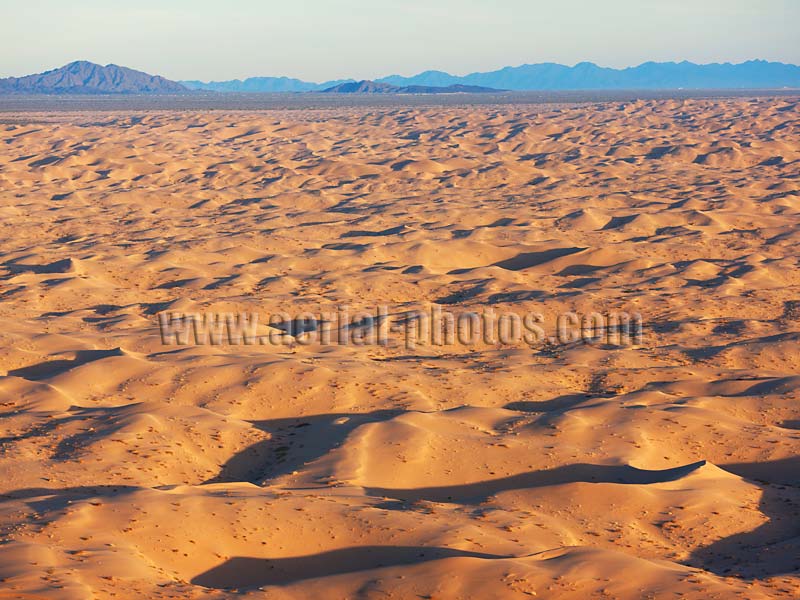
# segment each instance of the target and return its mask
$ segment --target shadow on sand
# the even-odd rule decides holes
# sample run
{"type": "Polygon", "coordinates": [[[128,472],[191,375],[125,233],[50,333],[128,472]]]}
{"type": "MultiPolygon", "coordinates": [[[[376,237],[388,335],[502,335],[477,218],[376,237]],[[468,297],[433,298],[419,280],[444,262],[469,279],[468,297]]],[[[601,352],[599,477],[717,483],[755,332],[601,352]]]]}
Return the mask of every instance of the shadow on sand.
{"type": "Polygon", "coordinates": [[[800,479],[800,456],[768,462],[730,464],[722,465],[725,470],[762,484],[763,492],[758,509],[769,518],[767,522],[751,531],[729,536],[695,551],[686,563],[723,576],[730,576],[748,579],[758,579],[800,571],[800,479]]]}
{"type": "Polygon", "coordinates": [[[410,501],[424,500],[433,502],[470,504],[481,502],[502,492],[519,489],[526,489],[582,482],[593,483],[646,484],[673,481],[684,477],[705,464],[704,460],[684,466],[665,470],[643,470],[628,466],[616,466],[585,464],[568,465],[548,470],[537,471],[464,485],[403,489],[381,488],[365,488],[368,495],[410,501]]]}
{"type": "Polygon", "coordinates": [[[415,564],[452,557],[465,557],[491,559],[509,557],[438,547],[364,546],[347,548],[311,555],[287,558],[266,559],[260,558],[234,557],[192,579],[191,583],[209,588],[232,589],[241,589],[272,585],[284,585],[303,580],[337,575],[386,567],[415,564]]]}
{"type": "Polygon", "coordinates": [[[336,413],[306,417],[268,420],[251,422],[254,426],[271,434],[272,439],[252,445],[233,456],[224,464],[217,476],[204,483],[220,483],[242,481],[253,483],[259,483],[267,479],[290,473],[300,468],[305,464],[323,456],[341,444],[351,432],[361,425],[390,419],[401,414],[402,410],[392,409],[375,411],[367,413],[336,413]]]}

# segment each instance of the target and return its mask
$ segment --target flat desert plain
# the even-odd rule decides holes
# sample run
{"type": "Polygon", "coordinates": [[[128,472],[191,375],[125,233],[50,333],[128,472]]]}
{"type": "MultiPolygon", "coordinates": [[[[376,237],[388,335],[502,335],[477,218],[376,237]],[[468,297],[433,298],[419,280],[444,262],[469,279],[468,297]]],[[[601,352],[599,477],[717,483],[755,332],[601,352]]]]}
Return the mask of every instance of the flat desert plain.
{"type": "Polygon", "coordinates": [[[323,110],[6,114],[0,126],[0,598],[36,599],[576,598],[797,598],[800,593],[800,111],[798,98],[654,100],[565,106],[346,107],[323,110]],[[410,313],[435,307],[454,313],[541,315],[541,340],[458,339],[410,344],[401,334],[410,313]],[[260,314],[257,343],[163,336],[158,315],[180,315],[260,314]],[[293,328],[266,318],[347,308],[352,314],[387,306],[386,317],[337,325],[341,334],[388,326],[391,335],[380,343],[333,343],[313,336],[322,319],[293,328]],[[641,314],[642,336],[632,340],[568,339],[553,335],[560,314],[641,314]]]}

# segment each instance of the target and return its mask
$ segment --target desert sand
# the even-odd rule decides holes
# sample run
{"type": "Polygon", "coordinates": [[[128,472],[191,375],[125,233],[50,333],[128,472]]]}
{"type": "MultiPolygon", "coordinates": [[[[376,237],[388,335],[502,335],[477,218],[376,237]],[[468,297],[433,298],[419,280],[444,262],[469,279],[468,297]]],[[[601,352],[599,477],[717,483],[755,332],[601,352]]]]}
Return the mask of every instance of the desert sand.
{"type": "Polygon", "coordinates": [[[37,114],[4,115],[0,129],[0,529],[0,598],[275,598],[797,598],[800,589],[800,103],[784,98],[616,102],[581,106],[366,107],[316,110],[37,114]],[[435,303],[453,310],[541,312],[547,324],[564,311],[638,311],[644,320],[643,340],[635,344],[547,343],[425,346],[381,345],[165,345],[156,318],[162,311],[296,313],[344,305],[364,310],[382,304],[400,312],[435,303]]]}

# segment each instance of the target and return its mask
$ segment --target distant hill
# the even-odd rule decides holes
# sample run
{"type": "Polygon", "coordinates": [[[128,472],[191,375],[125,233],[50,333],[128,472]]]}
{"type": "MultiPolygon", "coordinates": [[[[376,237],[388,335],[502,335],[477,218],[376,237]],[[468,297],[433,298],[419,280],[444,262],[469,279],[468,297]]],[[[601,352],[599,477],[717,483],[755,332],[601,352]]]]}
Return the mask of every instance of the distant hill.
{"type": "Polygon", "coordinates": [[[571,67],[553,63],[529,64],[516,67],[508,67],[495,71],[471,74],[461,77],[438,71],[427,71],[411,77],[391,76],[379,79],[378,82],[399,86],[422,85],[446,86],[455,84],[474,85],[513,90],[589,90],[612,89],[733,89],[760,88],[800,88],[800,67],[782,63],[755,60],[737,64],[728,63],[699,65],[685,61],[680,63],[668,62],[664,63],[648,62],[635,67],[621,69],[605,68],[589,62],[584,62],[571,67]]]}
{"type": "Polygon", "coordinates": [[[416,85],[402,86],[399,93],[413,93],[418,94],[437,93],[473,93],[471,94],[505,92],[509,90],[474,85],[452,84],[454,85],[442,86],[416,85]]]}
{"type": "Polygon", "coordinates": [[[321,92],[328,93],[357,94],[425,94],[470,93],[501,92],[505,90],[477,86],[461,85],[453,85],[444,87],[438,86],[416,85],[398,86],[387,83],[365,80],[360,81],[343,83],[321,90],[321,92]]]}
{"type": "Polygon", "coordinates": [[[86,61],[74,61],[60,68],[33,75],[0,79],[0,94],[167,94],[188,92],[187,88],[180,84],[162,77],[111,64],[104,66],[86,61]]]}
{"type": "Polygon", "coordinates": [[[317,91],[343,83],[349,82],[353,80],[338,80],[321,83],[314,83],[287,77],[254,77],[243,80],[216,81],[206,82],[194,80],[178,82],[192,90],[244,93],[263,93],[300,92],[317,91]]]}
{"type": "Polygon", "coordinates": [[[357,81],[344,83],[326,88],[320,91],[327,93],[340,93],[344,94],[365,93],[398,93],[401,89],[401,87],[385,83],[379,83],[367,80],[357,81]]]}
{"type": "Polygon", "coordinates": [[[394,75],[378,79],[378,81],[400,86],[409,85],[417,85],[436,86],[443,87],[456,84],[461,83],[463,78],[441,71],[428,70],[411,77],[403,77],[394,75]]]}

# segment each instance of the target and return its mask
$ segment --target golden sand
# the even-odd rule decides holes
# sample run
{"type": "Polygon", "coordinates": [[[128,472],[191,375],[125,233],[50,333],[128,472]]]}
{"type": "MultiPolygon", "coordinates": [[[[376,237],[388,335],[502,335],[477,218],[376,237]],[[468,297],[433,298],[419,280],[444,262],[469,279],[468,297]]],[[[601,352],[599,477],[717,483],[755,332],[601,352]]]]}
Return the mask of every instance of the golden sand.
{"type": "Polygon", "coordinates": [[[797,98],[784,99],[652,101],[548,109],[519,106],[188,113],[18,115],[0,126],[0,311],[2,315],[0,379],[0,598],[564,598],[791,598],[800,595],[800,407],[800,128],[797,98]],[[636,345],[587,343],[428,345],[164,345],[156,316],[163,311],[297,313],[347,305],[354,310],[386,305],[398,313],[431,304],[464,311],[496,310],[543,314],[548,325],[562,312],[635,311],[642,315],[645,336],[636,345]]]}

